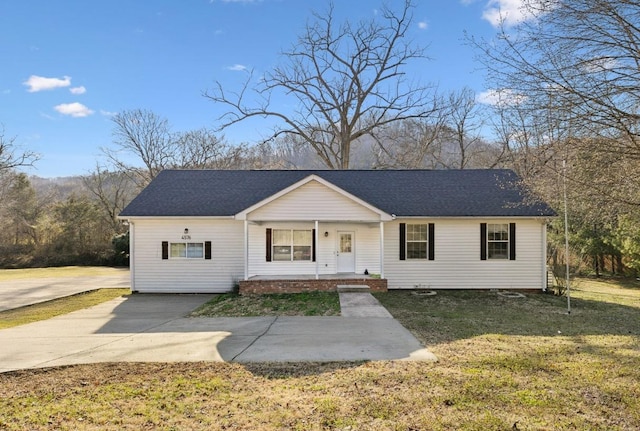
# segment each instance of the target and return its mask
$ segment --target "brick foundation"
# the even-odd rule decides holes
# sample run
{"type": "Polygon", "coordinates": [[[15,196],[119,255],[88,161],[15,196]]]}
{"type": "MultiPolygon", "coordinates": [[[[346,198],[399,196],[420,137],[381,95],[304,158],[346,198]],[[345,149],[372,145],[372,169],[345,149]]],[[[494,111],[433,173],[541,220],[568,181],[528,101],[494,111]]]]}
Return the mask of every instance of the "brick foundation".
{"type": "Polygon", "coordinates": [[[372,292],[383,292],[387,291],[387,279],[359,278],[355,279],[353,278],[343,279],[337,278],[335,279],[297,279],[293,280],[289,279],[273,280],[247,280],[239,282],[239,294],[246,294],[290,293],[296,293],[312,291],[336,291],[338,285],[367,285],[372,292]]]}

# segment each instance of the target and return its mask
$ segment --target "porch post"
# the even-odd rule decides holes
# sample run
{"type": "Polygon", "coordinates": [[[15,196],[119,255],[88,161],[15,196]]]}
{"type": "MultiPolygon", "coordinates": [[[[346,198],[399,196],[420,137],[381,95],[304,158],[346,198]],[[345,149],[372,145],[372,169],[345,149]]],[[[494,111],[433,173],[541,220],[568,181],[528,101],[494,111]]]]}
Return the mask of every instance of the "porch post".
{"type": "Polygon", "coordinates": [[[384,272],[384,222],[382,221],[381,220],[379,229],[380,233],[380,275],[381,279],[385,279],[384,272]]]}
{"type": "Polygon", "coordinates": [[[244,224],[244,238],[243,242],[244,276],[244,281],[248,280],[248,231],[249,233],[248,226],[248,221],[245,217],[244,224]]]}
{"type": "MultiPolygon", "coordinates": [[[[315,236],[314,241],[316,249],[315,252],[316,257],[315,268],[315,279],[319,279],[319,262],[317,250],[319,247],[319,225],[318,220],[315,220],[314,225],[315,223],[315,236]]],[[[312,249],[312,253],[314,252],[312,249]]]]}
{"type": "Polygon", "coordinates": [[[132,292],[136,292],[136,279],[135,275],[136,267],[135,241],[136,237],[135,232],[135,223],[127,219],[129,226],[129,250],[130,282],[130,287],[132,292]]]}

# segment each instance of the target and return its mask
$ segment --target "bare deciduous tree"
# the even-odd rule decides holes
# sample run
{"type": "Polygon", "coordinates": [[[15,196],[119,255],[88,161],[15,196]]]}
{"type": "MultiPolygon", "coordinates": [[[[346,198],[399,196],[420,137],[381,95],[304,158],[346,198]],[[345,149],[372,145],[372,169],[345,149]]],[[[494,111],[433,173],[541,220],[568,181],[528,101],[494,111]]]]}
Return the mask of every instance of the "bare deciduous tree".
{"type": "Polygon", "coordinates": [[[16,148],[16,137],[6,137],[4,126],[0,123],[0,172],[19,167],[32,166],[34,162],[38,160],[39,156],[34,152],[28,150],[20,151],[16,148]]]}
{"type": "Polygon", "coordinates": [[[203,169],[208,168],[221,169],[244,168],[252,163],[247,158],[247,145],[230,145],[206,128],[178,133],[172,131],[168,121],[151,111],[138,109],[119,113],[113,119],[115,126],[113,132],[115,149],[102,149],[113,168],[111,173],[124,173],[139,188],[145,187],[162,169],[203,169]]]}
{"type": "Polygon", "coordinates": [[[121,233],[126,230],[123,226],[122,222],[117,218],[119,214],[135,195],[136,188],[127,175],[123,172],[112,172],[106,169],[97,164],[95,170],[89,175],[82,178],[83,184],[89,192],[96,200],[103,212],[106,223],[110,226],[114,234],[121,233]]]}
{"type": "Polygon", "coordinates": [[[219,81],[212,90],[206,92],[205,96],[215,102],[227,106],[229,110],[220,119],[224,128],[253,117],[271,117],[280,122],[267,140],[286,134],[296,136],[313,149],[326,167],[334,169],[346,169],[350,167],[351,146],[361,138],[373,134],[382,127],[400,121],[429,118],[437,109],[432,87],[417,84],[406,76],[404,68],[409,62],[425,58],[423,48],[415,46],[407,34],[412,25],[412,0],[405,0],[397,13],[384,5],[376,18],[355,25],[349,22],[337,26],[334,20],[332,3],[325,14],[314,13],[315,22],[308,25],[296,44],[283,54],[284,64],[268,72],[255,84],[251,73],[239,92],[227,92],[219,81]],[[298,107],[291,111],[274,108],[270,102],[275,95],[290,100],[285,104],[298,107]]]}
{"type": "Polygon", "coordinates": [[[590,146],[589,151],[616,152],[622,157],[640,160],[640,2],[633,0],[576,0],[554,1],[526,0],[523,5],[529,18],[513,28],[501,28],[497,40],[492,42],[472,41],[482,54],[479,58],[489,72],[489,79],[495,89],[510,95],[519,102],[512,105],[518,109],[530,111],[530,117],[537,116],[537,120],[556,124],[562,130],[564,137],[592,139],[596,137],[607,138],[607,146],[590,146]]]}
{"type": "Polygon", "coordinates": [[[449,161],[441,160],[445,167],[463,169],[470,167],[494,167],[497,161],[492,159],[494,154],[488,154],[487,144],[483,141],[481,132],[485,121],[483,117],[482,108],[477,102],[475,92],[466,87],[458,91],[451,92],[446,103],[447,107],[447,113],[442,133],[442,139],[455,146],[455,151],[449,161]]]}
{"type": "Polygon", "coordinates": [[[175,141],[175,159],[172,164],[176,167],[195,169],[226,169],[239,168],[244,164],[247,152],[246,145],[237,145],[233,146],[226,143],[223,138],[219,138],[210,130],[203,128],[197,130],[181,133],[176,136],[175,141]]]}
{"type": "Polygon", "coordinates": [[[476,102],[475,92],[468,88],[451,92],[448,97],[443,97],[438,103],[442,108],[428,120],[413,119],[397,122],[380,129],[374,136],[378,144],[374,149],[375,168],[422,168],[441,169],[494,168],[500,161],[500,154],[496,146],[489,143],[482,138],[482,131],[485,124],[485,115],[483,106],[476,102]]]}
{"type": "Polygon", "coordinates": [[[445,120],[441,117],[434,123],[421,121],[413,119],[395,123],[379,130],[375,136],[377,146],[374,147],[375,167],[385,169],[397,169],[442,168],[439,161],[441,157],[440,153],[442,149],[439,139],[445,120]]]}
{"type": "MultiPolygon", "coordinates": [[[[562,158],[570,154],[581,156],[576,161],[584,162],[583,154],[589,154],[594,163],[602,162],[599,169],[589,169],[593,173],[607,171],[606,175],[613,175],[618,186],[612,189],[605,187],[597,191],[604,196],[616,195],[620,203],[635,195],[636,202],[640,203],[640,182],[628,180],[640,177],[640,60],[640,0],[573,0],[555,1],[525,0],[524,5],[526,20],[511,28],[503,26],[495,41],[472,41],[481,52],[480,60],[485,66],[494,89],[511,98],[511,102],[500,105],[503,119],[509,117],[510,123],[520,122],[519,139],[528,143],[538,140],[535,145],[551,145],[562,158]],[[619,169],[620,176],[605,163],[613,157],[626,167],[635,166],[635,172],[630,173],[628,169],[619,169]],[[532,131],[535,135],[522,136],[532,131]]],[[[611,181],[596,181],[594,177],[593,188],[601,183],[610,185],[611,181]]],[[[514,128],[510,127],[509,136],[517,136],[514,128]]]]}
{"type": "Polygon", "coordinates": [[[141,188],[147,184],[162,170],[169,167],[174,159],[174,140],[167,120],[148,110],[135,109],[116,114],[112,119],[115,125],[113,132],[114,141],[117,149],[103,149],[108,159],[115,167],[117,171],[126,172],[135,183],[141,188]],[[142,163],[143,167],[134,167],[132,158],[137,163],[142,163]]]}
{"type": "Polygon", "coordinates": [[[533,108],[553,107],[560,110],[572,124],[581,124],[584,135],[607,133],[615,137],[624,135],[637,146],[638,130],[640,123],[640,100],[638,68],[640,61],[640,3],[636,0],[578,0],[552,1],[526,0],[523,6],[530,18],[514,28],[502,28],[495,43],[475,43],[483,50],[481,59],[497,89],[506,89],[520,96],[533,108]]]}

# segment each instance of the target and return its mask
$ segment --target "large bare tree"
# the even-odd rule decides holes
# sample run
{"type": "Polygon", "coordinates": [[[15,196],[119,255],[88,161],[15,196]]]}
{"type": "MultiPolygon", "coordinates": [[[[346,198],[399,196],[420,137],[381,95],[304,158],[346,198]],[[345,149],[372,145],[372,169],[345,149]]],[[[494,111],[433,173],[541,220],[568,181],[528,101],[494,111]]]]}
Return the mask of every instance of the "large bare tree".
{"type": "MultiPolygon", "coordinates": [[[[573,169],[574,173],[597,175],[589,178],[574,176],[575,186],[595,189],[602,198],[640,205],[640,72],[640,0],[565,0],[561,1],[523,0],[525,20],[513,27],[503,25],[496,39],[491,41],[471,40],[481,52],[479,58],[487,70],[490,84],[503,99],[498,106],[503,126],[509,122],[502,137],[529,143],[536,141],[532,154],[548,156],[549,152],[536,150],[542,145],[554,149],[556,156],[574,158],[568,163],[581,163],[582,169],[573,169]]],[[[528,152],[533,148],[520,147],[528,152]]]]}
{"type": "Polygon", "coordinates": [[[248,150],[246,145],[230,145],[206,128],[184,132],[173,132],[168,120],[151,111],[139,109],[120,112],[113,117],[114,127],[113,134],[115,147],[103,149],[111,168],[106,170],[100,168],[93,174],[94,180],[99,180],[100,174],[119,175],[124,174],[139,188],[146,186],[162,169],[226,169],[250,167],[251,162],[248,158],[248,150]]]}
{"type": "Polygon", "coordinates": [[[168,120],[151,111],[139,109],[120,112],[113,117],[114,128],[112,133],[114,138],[115,148],[107,148],[103,150],[109,161],[115,166],[115,171],[124,172],[141,188],[145,186],[163,169],[171,167],[174,157],[175,140],[172,134],[168,120]]]}
{"type": "Polygon", "coordinates": [[[497,40],[486,43],[476,43],[483,55],[479,57],[489,72],[490,81],[496,89],[507,90],[532,109],[552,108],[560,111],[568,124],[590,137],[606,133],[611,137],[624,137],[636,152],[640,153],[638,140],[640,128],[640,76],[638,72],[640,65],[640,0],[568,0],[558,1],[524,0],[525,15],[530,18],[513,28],[501,27],[497,40]]]}
{"type": "Polygon", "coordinates": [[[368,135],[374,135],[383,127],[392,123],[412,119],[426,119],[437,110],[433,87],[417,83],[415,78],[406,75],[406,66],[413,61],[425,59],[424,49],[413,42],[408,34],[413,21],[412,12],[414,6],[411,0],[405,0],[397,11],[384,5],[373,19],[356,23],[347,22],[338,25],[334,19],[334,5],[330,3],[326,14],[314,13],[313,18],[295,44],[281,55],[284,62],[255,81],[252,73],[238,92],[228,92],[219,81],[205,96],[215,102],[226,106],[228,110],[220,119],[222,128],[256,117],[271,117],[278,122],[266,141],[283,134],[294,135],[312,148],[326,167],[334,169],[349,169],[352,144],[368,135]],[[271,101],[277,97],[284,102],[277,106],[271,101]],[[284,106],[296,106],[288,111],[284,106]]]}

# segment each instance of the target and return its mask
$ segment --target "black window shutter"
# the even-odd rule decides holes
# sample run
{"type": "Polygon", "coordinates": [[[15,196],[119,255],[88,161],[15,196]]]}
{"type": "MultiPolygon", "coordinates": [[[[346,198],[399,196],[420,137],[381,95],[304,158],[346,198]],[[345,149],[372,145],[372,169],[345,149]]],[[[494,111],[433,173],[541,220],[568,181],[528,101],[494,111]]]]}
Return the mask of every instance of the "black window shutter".
{"type": "Polygon", "coordinates": [[[485,223],[481,223],[480,226],[480,259],[483,260],[487,260],[487,224],[485,223]]]}
{"type": "Polygon", "coordinates": [[[399,260],[406,260],[406,224],[404,223],[400,223],[399,226],[399,250],[400,248],[399,255],[399,260]]]}
{"type": "Polygon", "coordinates": [[[312,261],[315,262],[316,260],[316,230],[314,229],[312,229],[312,261]]]}
{"type": "Polygon", "coordinates": [[[211,260],[212,256],[212,247],[211,249],[212,244],[211,241],[205,241],[204,246],[204,259],[209,260],[211,260]]]}
{"type": "Polygon", "coordinates": [[[266,261],[271,263],[272,259],[272,229],[267,227],[266,232],[266,261]]]}
{"type": "Polygon", "coordinates": [[[510,223],[509,226],[509,259],[512,260],[516,260],[516,223],[510,223]]]}
{"type": "Polygon", "coordinates": [[[162,259],[164,260],[168,259],[169,251],[169,244],[167,241],[163,241],[162,244],[162,259]]]}
{"type": "Polygon", "coordinates": [[[434,223],[429,223],[428,226],[428,260],[434,260],[435,258],[434,254],[435,250],[434,236],[435,228],[434,223]]]}

